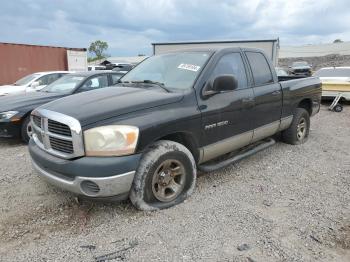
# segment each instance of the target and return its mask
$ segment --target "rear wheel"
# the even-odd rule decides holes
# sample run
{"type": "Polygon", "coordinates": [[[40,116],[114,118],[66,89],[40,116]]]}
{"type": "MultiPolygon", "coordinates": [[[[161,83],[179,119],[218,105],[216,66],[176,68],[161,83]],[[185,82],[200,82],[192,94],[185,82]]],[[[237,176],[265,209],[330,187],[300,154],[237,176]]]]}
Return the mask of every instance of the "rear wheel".
{"type": "Polygon", "coordinates": [[[190,151],[184,146],[176,142],[163,140],[153,144],[143,156],[135,176],[130,195],[130,199],[135,206],[141,210],[155,210],[167,208],[173,206],[182,202],[193,192],[196,180],[196,165],[193,157],[190,151]]]}
{"type": "Polygon", "coordinates": [[[26,117],[22,124],[21,131],[21,138],[23,142],[28,143],[31,137],[33,132],[32,127],[30,120],[30,116],[26,117]]]}
{"type": "Polygon", "coordinates": [[[302,144],[306,142],[308,138],[309,134],[310,126],[310,118],[309,114],[305,109],[301,108],[297,108],[294,113],[293,120],[289,128],[282,132],[282,140],[287,143],[295,145],[302,144]]]}

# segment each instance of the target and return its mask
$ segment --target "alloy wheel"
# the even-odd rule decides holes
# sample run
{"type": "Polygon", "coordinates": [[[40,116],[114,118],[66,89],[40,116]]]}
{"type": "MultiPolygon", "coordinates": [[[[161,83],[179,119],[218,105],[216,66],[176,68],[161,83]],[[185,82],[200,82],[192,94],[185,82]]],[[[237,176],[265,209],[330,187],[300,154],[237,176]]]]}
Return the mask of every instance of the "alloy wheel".
{"type": "Polygon", "coordinates": [[[172,201],[178,197],[184,189],[185,181],[185,169],[183,165],[179,161],[175,160],[165,160],[160,164],[156,170],[153,175],[152,182],[152,190],[154,195],[159,201],[164,202],[168,202],[172,201]]]}
{"type": "Polygon", "coordinates": [[[306,118],[301,118],[299,121],[298,125],[297,126],[297,137],[299,141],[303,140],[305,138],[307,130],[307,123],[305,119],[306,118]]]}

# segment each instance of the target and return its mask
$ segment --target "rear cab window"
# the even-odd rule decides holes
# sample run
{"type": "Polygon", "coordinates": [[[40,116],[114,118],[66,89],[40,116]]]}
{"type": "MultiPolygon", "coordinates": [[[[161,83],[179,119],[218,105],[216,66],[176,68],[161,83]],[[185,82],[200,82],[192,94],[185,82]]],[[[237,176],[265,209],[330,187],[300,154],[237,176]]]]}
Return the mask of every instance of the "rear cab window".
{"type": "Polygon", "coordinates": [[[253,52],[247,51],[245,53],[248,59],[252,72],[255,84],[255,86],[259,86],[273,83],[274,82],[272,73],[269,65],[265,57],[262,53],[258,52],[253,52]]]}

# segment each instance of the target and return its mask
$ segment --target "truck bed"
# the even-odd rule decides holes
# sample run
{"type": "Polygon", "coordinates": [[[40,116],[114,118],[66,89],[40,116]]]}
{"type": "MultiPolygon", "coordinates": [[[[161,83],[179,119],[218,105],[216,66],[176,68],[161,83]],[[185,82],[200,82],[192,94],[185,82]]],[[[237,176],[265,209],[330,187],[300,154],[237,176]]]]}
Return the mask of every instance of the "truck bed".
{"type": "Polygon", "coordinates": [[[295,107],[306,94],[308,95],[311,105],[312,111],[311,109],[310,115],[313,115],[317,113],[319,109],[319,103],[321,99],[321,80],[317,77],[305,77],[303,78],[293,78],[290,80],[285,80],[280,82],[281,87],[283,95],[283,108],[282,117],[285,116],[292,115],[295,107]]]}

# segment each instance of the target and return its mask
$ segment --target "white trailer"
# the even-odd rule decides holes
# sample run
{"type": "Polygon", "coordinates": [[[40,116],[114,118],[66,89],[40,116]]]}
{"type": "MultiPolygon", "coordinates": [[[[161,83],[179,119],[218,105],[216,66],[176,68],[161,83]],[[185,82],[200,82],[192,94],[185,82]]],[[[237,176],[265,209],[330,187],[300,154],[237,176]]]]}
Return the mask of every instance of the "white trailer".
{"type": "Polygon", "coordinates": [[[272,39],[270,40],[238,40],[216,41],[203,41],[181,42],[174,42],[156,43],[152,43],[153,49],[153,53],[154,55],[158,54],[162,54],[176,51],[189,49],[212,48],[238,47],[258,48],[262,49],[271,60],[275,67],[278,63],[279,39],[272,39]]]}

